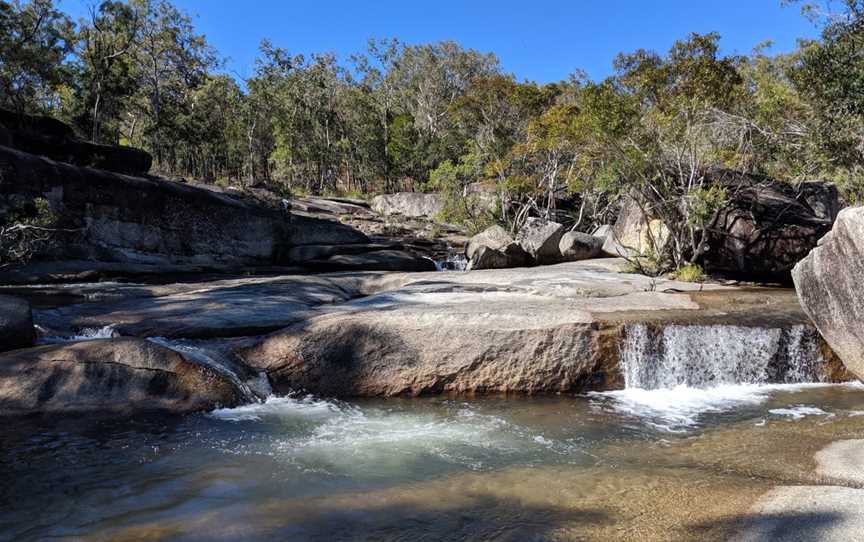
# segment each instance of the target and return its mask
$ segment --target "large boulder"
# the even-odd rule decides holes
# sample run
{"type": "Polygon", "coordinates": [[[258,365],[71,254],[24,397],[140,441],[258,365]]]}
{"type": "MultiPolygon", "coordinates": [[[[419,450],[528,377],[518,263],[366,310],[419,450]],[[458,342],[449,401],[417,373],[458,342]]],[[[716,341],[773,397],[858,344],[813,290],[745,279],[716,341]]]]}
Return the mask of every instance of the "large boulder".
{"type": "Polygon", "coordinates": [[[108,412],[131,413],[146,411],[163,411],[182,413],[211,409],[218,406],[233,406],[241,403],[242,395],[230,379],[211,368],[191,361],[174,351],[145,340],[125,338],[41,346],[0,355],[0,415],[15,415],[39,413],[108,412]]]}
{"type": "Polygon", "coordinates": [[[88,260],[134,264],[227,266],[232,265],[271,265],[283,262],[289,249],[295,245],[320,244],[368,243],[369,239],[359,231],[333,221],[301,216],[293,217],[280,208],[267,206],[254,201],[197,187],[151,178],[132,177],[97,169],[78,167],[0,146],[0,209],[14,207],[23,201],[46,198],[53,212],[59,217],[58,227],[69,231],[58,236],[53,252],[45,257],[60,260],[88,260]]]}
{"type": "Polygon", "coordinates": [[[467,271],[486,269],[499,269],[519,267],[525,267],[533,264],[533,260],[518,243],[513,243],[509,244],[499,251],[486,246],[481,246],[473,252],[473,257],[469,261],[467,267],[467,271]]]}
{"type": "Polygon", "coordinates": [[[712,285],[703,285],[618,273],[620,262],[598,260],[541,267],[444,274],[438,277],[420,276],[364,298],[333,307],[238,349],[237,355],[244,364],[267,372],[276,392],[299,390],[331,396],[414,395],[447,393],[568,392],[623,387],[625,377],[656,387],[668,383],[765,382],[799,381],[801,374],[818,378],[842,378],[823,355],[818,339],[792,292],[777,289],[756,291],[712,285]],[[738,368],[726,372],[717,367],[738,368]]]}
{"type": "Polygon", "coordinates": [[[34,344],[36,337],[30,304],[25,300],[9,296],[0,295],[0,352],[28,347],[34,344]]]}
{"type": "MultiPolygon", "coordinates": [[[[726,194],[726,204],[709,220],[701,265],[707,271],[737,275],[752,279],[787,280],[792,267],[806,255],[823,235],[829,231],[839,206],[836,187],[830,183],[811,181],[794,185],[759,176],[721,170],[706,173],[706,186],[720,186],[726,194]]],[[[669,243],[669,230],[654,211],[654,202],[637,201],[634,196],[627,196],[623,201],[618,219],[606,241],[603,252],[625,256],[649,255],[669,243]]]]}
{"type": "Polygon", "coordinates": [[[619,256],[628,257],[653,255],[663,250],[669,238],[669,230],[661,220],[651,217],[651,207],[638,201],[634,196],[628,195],[623,198],[617,220],[609,232],[604,232],[606,239],[604,244],[603,251],[612,256],[619,256]]]}
{"type": "Polygon", "coordinates": [[[476,251],[481,247],[485,247],[498,251],[502,250],[511,244],[515,243],[514,239],[506,229],[499,225],[494,225],[475,235],[470,239],[467,245],[465,254],[468,259],[472,259],[476,251]]]}
{"type": "Polygon", "coordinates": [[[718,271],[748,276],[787,279],[792,268],[815,247],[819,239],[830,230],[839,205],[836,187],[829,183],[809,182],[796,186],[756,176],[727,175],[716,181],[725,187],[729,198],[728,204],[716,216],[707,240],[708,248],[703,267],[710,271],[718,271]]]}
{"type": "Polygon", "coordinates": [[[0,145],[11,147],[32,154],[36,154],[78,166],[93,167],[119,173],[134,175],[147,174],[153,161],[151,155],[145,151],[133,147],[97,144],[76,138],[71,127],[60,121],[49,117],[26,115],[0,109],[0,145]]]}
{"type": "Polygon", "coordinates": [[[434,193],[400,192],[399,193],[379,195],[372,199],[371,206],[374,211],[383,216],[398,215],[411,218],[423,218],[434,219],[444,210],[444,199],[440,194],[434,193]]]}
{"type": "Polygon", "coordinates": [[[501,226],[495,225],[472,237],[466,247],[466,256],[469,261],[468,270],[495,269],[527,266],[533,263],[532,258],[512,236],[501,226]]]}
{"type": "Polygon", "coordinates": [[[534,259],[537,264],[543,265],[561,262],[561,256],[559,250],[560,241],[565,231],[562,224],[531,217],[523,224],[515,239],[529,255],[534,259]]]}
{"type": "Polygon", "coordinates": [[[495,295],[469,294],[475,295],[478,305],[449,304],[444,294],[441,304],[406,303],[383,310],[373,308],[356,312],[322,317],[290,327],[266,338],[259,344],[238,353],[247,365],[266,371],[276,391],[302,390],[337,397],[415,395],[448,393],[563,392],[579,390],[606,372],[600,370],[603,358],[599,330],[590,323],[577,323],[574,316],[563,321],[538,311],[511,313],[511,307],[498,304],[495,295]]]}
{"type": "Polygon", "coordinates": [[[562,235],[559,244],[559,250],[562,261],[578,261],[597,257],[601,254],[605,239],[584,233],[572,231],[562,235]]]}
{"type": "Polygon", "coordinates": [[[864,290],[864,207],[846,208],[839,214],[833,228],[806,257],[793,268],[792,275],[801,304],[829,345],[849,369],[860,378],[864,378],[864,290]]]}

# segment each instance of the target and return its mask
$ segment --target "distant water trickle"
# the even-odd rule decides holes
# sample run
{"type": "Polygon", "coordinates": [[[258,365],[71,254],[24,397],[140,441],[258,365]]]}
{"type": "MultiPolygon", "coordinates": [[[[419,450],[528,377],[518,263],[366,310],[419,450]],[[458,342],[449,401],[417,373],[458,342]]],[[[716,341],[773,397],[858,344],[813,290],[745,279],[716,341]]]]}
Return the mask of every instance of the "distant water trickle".
{"type": "Polygon", "coordinates": [[[435,261],[435,264],[438,271],[466,271],[468,262],[464,254],[459,254],[454,254],[450,255],[444,260],[435,261]]]}
{"type": "MultiPolygon", "coordinates": [[[[39,344],[57,344],[62,343],[114,338],[119,336],[113,324],[97,328],[83,328],[73,335],[65,336],[44,336],[39,339],[39,344]]],[[[41,329],[37,327],[41,332],[41,329]]]]}
{"type": "Polygon", "coordinates": [[[819,348],[816,331],[809,326],[799,325],[783,328],[767,328],[727,325],[670,325],[658,328],[645,324],[633,324],[626,327],[620,354],[626,387],[650,390],[674,388],[678,386],[705,388],[736,384],[754,384],[820,382],[826,380],[823,371],[824,362],[819,348]]]}

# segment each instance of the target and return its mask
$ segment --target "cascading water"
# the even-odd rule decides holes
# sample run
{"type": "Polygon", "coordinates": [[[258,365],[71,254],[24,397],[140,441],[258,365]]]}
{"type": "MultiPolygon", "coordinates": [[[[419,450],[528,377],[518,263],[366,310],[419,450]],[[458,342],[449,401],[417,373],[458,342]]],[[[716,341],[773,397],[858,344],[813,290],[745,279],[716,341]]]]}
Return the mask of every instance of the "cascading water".
{"type": "Polygon", "coordinates": [[[468,261],[464,254],[458,253],[460,254],[450,254],[446,259],[434,261],[438,271],[466,271],[467,267],[468,261]]]}
{"type": "Polygon", "coordinates": [[[646,324],[633,324],[626,327],[620,353],[626,388],[638,388],[650,390],[685,386],[704,389],[723,385],[748,384],[823,382],[825,378],[823,371],[824,362],[819,347],[815,329],[800,324],[786,328],[766,328],[725,325],[670,325],[657,329],[646,324]]]}
{"type": "Polygon", "coordinates": [[[61,343],[114,338],[119,335],[114,328],[114,324],[96,328],[83,328],[76,333],[68,336],[50,335],[45,335],[46,331],[36,325],[37,331],[44,336],[39,339],[39,344],[57,344],[61,343]]]}
{"type": "Polygon", "coordinates": [[[206,348],[192,341],[182,340],[171,340],[160,337],[152,337],[147,340],[180,353],[187,359],[196,363],[212,368],[229,379],[237,388],[246,402],[257,403],[269,397],[272,393],[266,374],[262,372],[250,374],[244,374],[240,366],[231,360],[229,356],[215,348],[206,348]]]}
{"type": "Polygon", "coordinates": [[[598,399],[597,406],[639,418],[648,425],[663,431],[682,432],[699,425],[703,415],[751,407],[769,400],[775,391],[794,392],[820,385],[826,380],[825,367],[816,330],[806,325],[766,328],[729,325],[666,325],[632,324],[625,327],[623,340],[620,346],[620,362],[625,382],[625,390],[591,394],[598,399]]]}

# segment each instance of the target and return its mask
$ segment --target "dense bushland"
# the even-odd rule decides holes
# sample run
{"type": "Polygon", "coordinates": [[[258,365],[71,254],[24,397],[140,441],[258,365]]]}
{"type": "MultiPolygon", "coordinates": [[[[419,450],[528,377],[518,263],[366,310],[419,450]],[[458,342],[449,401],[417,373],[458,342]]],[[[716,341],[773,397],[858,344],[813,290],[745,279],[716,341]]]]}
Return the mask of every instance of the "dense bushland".
{"type": "Polygon", "coordinates": [[[840,11],[824,13],[805,5],[804,10],[822,29],[821,39],[803,42],[790,54],[773,55],[767,43],[746,56],[722,55],[717,34],[685,36],[666,52],[639,50],[617,56],[614,76],[595,82],[578,73],[544,86],[505,73],[494,54],[467,49],[454,42],[410,45],[391,39],[370,41],[366,50],[344,59],[331,54],[296,55],[265,40],[252,77],[243,81],[221,73],[220,56],[195,29],[192,19],[165,0],[104,1],[93,6],[89,18],[74,22],[49,0],[0,0],[0,106],[22,112],[51,114],[72,124],[80,136],[101,143],[138,146],[153,154],[157,174],[237,186],[265,186],[279,193],[364,194],[400,190],[435,190],[450,195],[445,217],[478,228],[497,220],[515,229],[529,216],[553,217],[583,231],[609,220],[621,195],[633,194],[670,228],[669,260],[674,268],[698,261],[704,246],[699,234],[731,194],[711,179],[742,172],[791,183],[817,178],[835,181],[848,202],[864,199],[864,0],[845,0],[840,11]],[[464,198],[477,183],[498,195],[496,210],[479,212],[464,198]]]}

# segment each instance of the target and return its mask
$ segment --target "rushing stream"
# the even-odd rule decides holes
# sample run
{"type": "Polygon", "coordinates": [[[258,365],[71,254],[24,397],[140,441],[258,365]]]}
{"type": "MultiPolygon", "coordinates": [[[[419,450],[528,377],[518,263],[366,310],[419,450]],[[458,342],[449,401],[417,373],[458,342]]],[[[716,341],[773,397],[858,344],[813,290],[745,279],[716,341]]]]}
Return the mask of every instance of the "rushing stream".
{"type": "MultiPolygon", "coordinates": [[[[663,328],[629,326],[620,352],[627,389],[582,395],[526,398],[439,398],[338,401],[298,395],[257,400],[269,391],[258,375],[238,374],[232,360],[196,342],[150,339],[228,374],[244,387],[251,404],[185,417],[139,416],[132,419],[72,418],[25,420],[7,423],[0,435],[0,540],[84,539],[287,540],[507,540],[720,540],[732,533],[744,510],[773,485],[813,483],[812,454],[832,439],[864,437],[864,386],[820,384],[822,358],[810,328],[765,329],[730,326],[667,326],[663,328]]],[[[108,328],[45,341],[78,340],[112,336],[108,328]]]]}

